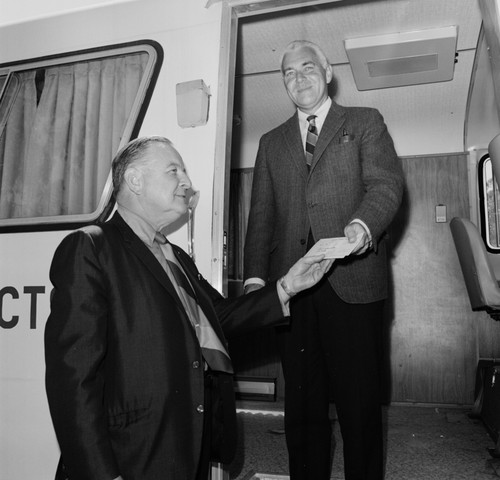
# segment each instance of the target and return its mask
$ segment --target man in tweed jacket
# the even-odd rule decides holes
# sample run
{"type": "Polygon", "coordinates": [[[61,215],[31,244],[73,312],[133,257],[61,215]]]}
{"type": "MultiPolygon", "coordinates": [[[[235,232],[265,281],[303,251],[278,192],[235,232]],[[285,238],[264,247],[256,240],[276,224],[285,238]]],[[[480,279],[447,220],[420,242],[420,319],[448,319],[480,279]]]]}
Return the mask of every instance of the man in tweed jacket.
{"type": "Polygon", "coordinates": [[[278,328],[278,343],[285,379],[285,429],[289,458],[291,480],[326,480],[330,478],[331,427],[328,414],[330,397],[335,402],[343,438],[346,480],[381,479],[383,475],[383,455],[380,395],[380,356],[384,301],[388,295],[388,268],[384,233],[399,208],[403,190],[403,175],[392,140],[380,113],[376,109],[340,106],[329,98],[327,89],[333,75],[332,68],[321,48],[309,42],[295,41],[288,46],[282,58],[281,68],[286,91],[298,109],[291,118],[261,138],[254,173],[251,208],[245,245],[245,291],[250,292],[278,278],[319,239],[344,236],[357,245],[351,255],[335,262],[329,273],[314,288],[295,297],[291,303],[291,325],[278,328]],[[305,147],[309,117],[313,113],[319,135],[309,167],[306,162],[305,147]]]}

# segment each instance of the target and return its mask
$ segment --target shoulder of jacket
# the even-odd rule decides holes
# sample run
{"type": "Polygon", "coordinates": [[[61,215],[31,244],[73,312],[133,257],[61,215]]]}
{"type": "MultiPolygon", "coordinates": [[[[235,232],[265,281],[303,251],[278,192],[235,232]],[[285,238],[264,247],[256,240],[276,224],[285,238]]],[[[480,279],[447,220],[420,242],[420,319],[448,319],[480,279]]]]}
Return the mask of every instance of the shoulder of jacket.
{"type": "Polygon", "coordinates": [[[336,104],[334,108],[348,116],[379,116],[380,114],[379,110],[373,107],[357,106],[343,106],[336,104]]]}
{"type": "Polygon", "coordinates": [[[104,224],[92,224],[81,228],[80,231],[81,231],[93,237],[99,236],[103,234],[104,234],[104,230],[108,228],[108,225],[104,224]]]}
{"type": "Polygon", "coordinates": [[[103,229],[101,225],[96,225],[87,225],[72,231],[66,236],[66,238],[85,237],[89,237],[96,238],[104,234],[103,229]]]}
{"type": "Polygon", "coordinates": [[[106,232],[104,231],[109,229],[103,227],[103,225],[87,225],[71,232],[64,238],[62,243],[84,244],[87,243],[92,245],[96,248],[100,248],[103,244],[106,237],[106,232]]]}
{"type": "Polygon", "coordinates": [[[288,130],[293,123],[297,121],[297,113],[293,115],[288,119],[287,120],[271,130],[262,135],[261,140],[264,141],[270,139],[272,139],[276,137],[276,135],[281,135],[284,131],[288,130]]]}

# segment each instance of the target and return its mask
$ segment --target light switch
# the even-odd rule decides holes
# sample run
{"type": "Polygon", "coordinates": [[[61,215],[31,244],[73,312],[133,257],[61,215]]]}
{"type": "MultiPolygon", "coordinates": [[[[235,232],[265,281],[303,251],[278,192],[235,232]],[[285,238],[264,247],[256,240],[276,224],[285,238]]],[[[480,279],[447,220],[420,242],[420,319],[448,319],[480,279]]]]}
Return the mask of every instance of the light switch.
{"type": "Polygon", "coordinates": [[[438,204],[440,205],[436,205],[435,210],[435,214],[436,222],[439,223],[443,223],[447,221],[447,218],[446,205],[438,204]]]}

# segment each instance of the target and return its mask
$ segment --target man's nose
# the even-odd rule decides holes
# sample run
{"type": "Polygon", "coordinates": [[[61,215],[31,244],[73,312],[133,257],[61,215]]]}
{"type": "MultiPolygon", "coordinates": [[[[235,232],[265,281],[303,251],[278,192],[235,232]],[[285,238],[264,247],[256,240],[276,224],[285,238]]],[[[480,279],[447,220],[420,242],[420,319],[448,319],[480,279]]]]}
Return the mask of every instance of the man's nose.
{"type": "Polygon", "coordinates": [[[306,79],[306,75],[305,74],[301,72],[297,72],[296,75],[296,81],[300,83],[306,79]]]}
{"type": "Polygon", "coordinates": [[[180,185],[186,190],[187,190],[192,187],[191,181],[187,174],[188,173],[182,172],[180,179],[180,185]]]}

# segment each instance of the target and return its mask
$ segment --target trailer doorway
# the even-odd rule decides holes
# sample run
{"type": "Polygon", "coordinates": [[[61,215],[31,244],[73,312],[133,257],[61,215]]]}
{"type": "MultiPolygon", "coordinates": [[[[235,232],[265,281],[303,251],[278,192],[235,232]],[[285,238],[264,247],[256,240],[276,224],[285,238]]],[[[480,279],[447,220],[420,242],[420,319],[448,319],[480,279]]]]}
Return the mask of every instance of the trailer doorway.
{"type": "MultiPolygon", "coordinates": [[[[251,187],[252,172],[250,167],[240,178],[231,173],[241,144],[246,140],[242,137],[240,120],[245,114],[240,110],[241,92],[241,78],[238,69],[244,50],[238,49],[240,38],[240,28],[246,21],[257,22],[269,15],[286,15],[299,8],[336,3],[338,0],[320,1],[281,0],[253,1],[230,0],[222,5],[221,49],[219,73],[220,82],[219,86],[217,112],[217,132],[214,175],[212,237],[212,285],[228,296],[242,294],[242,249],[246,227],[246,217],[244,222],[245,226],[237,225],[230,218],[230,212],[240,196],[238,190],[244,181],[246,190],[251,187]]],[[[274,330],[257,333],[247,338],[235,341],[231,353],[242,388],[243,398],[253,391],[269,400],[282,399],[284,383],[279,359],[274,344],[274,330]],[[244,384],[248,385],[248,381],[254,385],[245,390],[244,384]]],[[[212,480],[229,480],[229,472],[218,465],[212,469],[212,480]]],[[[287,103],[281,121],[286,120],[294,110],[293,104],[287,102],[286,90],[282,89],[283,100],[287,103]]],[[[267,72],[281,83],[279,64],[280,51],[276,50],[275,70],[267,72]]],[[[248,215],[248,208],[240,204],[240,212],[242,216],[248,215]]],[[[208,1],[209,6],[217,1],[208,1]]],[[[264,134],[267,129],[259,133],[264,134]]]]}
{"type": "MultiPolygon", "coordinates": [[[[334,12],[336,1],[294,1],[230,2],[222,6],[222,52],[219,77],[224,82],[220,87],[218,111],[219,115],[214,187],[213,250],[212,284],[229,296],[237,296],[243,294],[243,250],[253,174],[253,165],[260,136],[289,118],[295,110],[283,87],[279,65],[282,50],[295,36],[309,38],[320,43],[321,39],[314,35],[311,21],[316,15],[334,12]],[[261,22],[272,22],[288,16],[296,26],[283,44],[284,35],[279,35],[275,43],[263,37],[259,55],[255,55],[255,44],[260,42],[252,36],[252,48],[248,51],[243,32],[248,28],[255,30],[261,22]],[[267,105],[273,102],[273,118],[261,117],[256,111],[259,105],[267,105]],[[248,104],[252,104],[252,112],[247,116],[248,104]],[[263,64],[272,65],[271,69],[263,68],[263,64]],[[248,54],[252,59],[249,63],[248,54]]],[[[284,381],[274,341],[274,328],[233,341],[232,357],[238,372],[247,383],[248,376],[255,379],[254,387],[256,396],[282,399],[284,395],[284,381]]]]}

